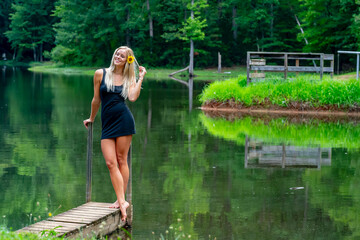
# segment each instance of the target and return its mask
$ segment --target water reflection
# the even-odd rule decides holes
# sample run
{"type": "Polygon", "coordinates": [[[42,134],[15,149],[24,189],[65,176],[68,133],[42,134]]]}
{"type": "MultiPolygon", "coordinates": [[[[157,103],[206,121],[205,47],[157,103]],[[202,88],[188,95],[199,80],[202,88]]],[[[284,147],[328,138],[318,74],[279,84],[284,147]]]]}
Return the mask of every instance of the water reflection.
{"type": "MultiPolygon", "coordinates": [[[[214,116],[195,109],[199,104],[195,99],[205,84],[194,79],[193,84],[193,95],[188,94],[190,89],[176,81],[144,81],[140,99],[129,105],[136,121],[137,134],[133,137],[133,193],[134,215],[132,233],[133,239],[160,239],[161,235],[168,239],[176,239],[181,234],[191,235],[191,239],[313,239],[353,239],[360,236],[360,223],[357,217],[360,207],[360,191],[358,187],[360,180],[360,125],[358,119],[347,119],[291,118],[283,116],[214,116]],[[301,166],[293,167],[279,165],[283,145],[286,151],[295,150],[298,155],[310,148],[312,160],[317,158],[316,151],[321,150],[321,168],[302,159],[301,166]],[[259,168],[259,153],[255,160],[249,158],[245,168],[245,150],[246,138],[248,138],[248,151],[257,150],[267,153],[276,148],[276,167],[261,163],[259,168]],[[326,149],[331,149],[331,155],[326,153],[326,149]]],[[[16,229],[34,222],[34,217],[45,219],[49,212],[56,214],[84,203],[86,180],[86,131],[81,122],[88,114],[93,89],[91,77],[72,77],[42,74],[42,78],[26,71],[12,71],[8,68],[0,90],[0,216],[5,216],[3,224],[16,229]]],[[[96,117],[94,125],[94,147],[92,201],[110,202],[115,199],[107,168],[100,150],[100,119],[96,117]]]]}
{"type": "Polygon", "coordinates": [[[270,143],[266,143],[260,140],[255,139],[251,139],[246,135],[245,146],[245,159],[244,164],[245,168],[266,168],[270,167],[293,168],[315,168],[319,169],[323,166],[331,166],[331,148],[311,147],[306,147],[294,146],[283,144],[274,145],[270,143]]]}
{"type": "Polygon", "coordinates": [[[191,112],[193,107],[193,93],[194,89],[193,88],[194,82],[194,78],[192,77],[189,78],[188,82],[185,81],[174,77],[175,76],[169,76],[170,79],[171,77],[171,79],[176,81],[188,87],[189,95],[189,112],[191,112]]]}

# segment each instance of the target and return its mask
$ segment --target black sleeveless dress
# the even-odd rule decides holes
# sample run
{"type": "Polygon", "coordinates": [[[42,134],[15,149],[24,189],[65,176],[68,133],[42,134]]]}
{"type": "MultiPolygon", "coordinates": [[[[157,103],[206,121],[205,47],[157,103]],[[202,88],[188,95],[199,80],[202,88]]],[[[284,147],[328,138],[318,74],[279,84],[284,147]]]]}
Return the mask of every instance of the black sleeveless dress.
{"type": "Polygon", "coordinates": [[[105,83],[105,76],[106,72],[103,68],[103,75],[100,87],[101,107],[102,134],[101,139],[105,139],[114,138],[121,136],[131,135],[136,133],[134,120],[133,116],[127,106],[124,97],[121,96],[123,86],[115,86],[114,91],[109,91],[108,93],[105,83]]]}

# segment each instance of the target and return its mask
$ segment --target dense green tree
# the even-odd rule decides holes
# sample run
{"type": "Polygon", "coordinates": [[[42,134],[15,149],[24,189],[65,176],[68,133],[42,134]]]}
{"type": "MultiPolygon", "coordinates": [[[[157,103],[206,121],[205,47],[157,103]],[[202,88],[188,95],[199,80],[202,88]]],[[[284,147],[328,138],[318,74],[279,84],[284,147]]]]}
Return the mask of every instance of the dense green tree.
{"type": "Polygon", "coordinates": [[[347,0],[304,0],[300,2],[303,9],[299,14],[304,26],[304,35],[308,40],[309,44],[302,49],[307,52],[315,52],[336,53],[339,49],[348,50],[356,50],[358,45],[356,39],[358,32],[354,26],[354,20],[353,16],[358,13],[358,6],[355,1],[347,0]],[[353,34],[354,30],[357,34],[353,34]]]}
{"type": "Polygon", "coordinates": [[[32,49],[33,53],[33,61],[43,61],[43,56],[44,46],[51,45],[53,44],[54,36],[52,26],[55,18],[50,15],[54,7],[54,0],[33,0],[27,1],[19,0],[15,0],[12,5],[13,13],[10,14],[10,18],[11,22],[8,30],[5,34],[11,43],[12,48],[17,49],[21,48],[32,49]]]}
{"type": "Polygon", "coordinates": [[[207,26],[206,19],[201,18],[201,10],[208,7],[206,0],[198,0],[195,2],[191,0],[191,3],[188,3],[187,8],[191,11],[190,15],[183,24],[183,28],[179,30],[181,34],[179,39],[190,41],[189,68],[189,74],[191,77],[194,73],[194,41],[204,40],[205,34],[203,28],[207,26]]]}
{"type": "Polygon", "coordinates": [[[162,1],[158,0],[134,0],[128,1],[102,0],[95,2],[87,0],[82,1],[52,0],[33,0],[29,1],[17,0],[3,0],[0,6],[0,33],[1,51],[11,53],[9,45],[3,34],[5,32],[14,52],[29,49],[33,51],[33,59],[40,60],[43,50],[52,50],[48,56],[53,60],[71,65],[84,65],[107,66],[115,48],[122,45],[127,45],[133,48],[140,63],[145,63],[152,66],[185,67],[189,65],[189,52],[194,52],[194,59],[197,67],[217,66],[218,51],[222,56],[222,64],[228,66],[235,64],[246,64],[246,51],[264,51],[313,52],[336,53],[338,49],[357,50],[360,40],[359,26],[360,22],[359,2],[350,0],[291,0],[287,1],[273,0],[193,0],[194,6],[191,5],[191,0],[162,1]],[[195,39],[194,46],[188,43],[195,39]],[[195,13],[193,18],[191,12],[195,13]]]}
{"type": "Polygon", "coordinates": [[[4,54],[9,54],[10,46],[9,42],[4,33],[9,29],[9,23],[10,25],[9,17],[11,6],[11,4],[12,0],[2,0],[0,3],[0,54],[6,53],[4,54]]]}

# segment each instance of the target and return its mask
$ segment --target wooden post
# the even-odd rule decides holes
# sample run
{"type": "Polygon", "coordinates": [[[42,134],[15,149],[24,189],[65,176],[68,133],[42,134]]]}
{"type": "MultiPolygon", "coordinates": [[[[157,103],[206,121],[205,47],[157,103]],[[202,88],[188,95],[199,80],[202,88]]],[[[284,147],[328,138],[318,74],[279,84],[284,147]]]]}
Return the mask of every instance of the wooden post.
{"type": "Polygon", "coordinates": [[[356,80],[360,79],[359,78],[359,54],[357,54],[357,58],[356,73],[356,80]]]}
{"type": "Polygon", "coordinates": [[[91,200],[91,192],[92,174],[92,162],[93,144],[93,123],[89,122],[91,123],[88,123],[88,128],[87,147],[87,175],[86,194],[86,202],[90,202],[91,200]]]}
{"type": "Polygon", "coordinates": [[[247,85],[249,85],[250,81],[250,54],[251,53],[247,52],[247,85]]]}
{"type": "Polygon", "coordinates": [[[339,61],[340,59],[339,58],[340,54],[338,52],[338,56],[337,67],[337,73],[339,76],[339,61]]]}
{"type": "Polygon", "coordinates": [[[219,51],[218,54],[218,73],[221,73],[221,55],[219,51]]]}
{"type": "Polygon", "coordinates": [[[190,77],[189,80],[188,84],[189,92],[189,114],[192,110],[193,102],[193,77],[190,77]]]}
{"type": "Polygon", "coordinates": [[[331,78],[333,78],[334,72],[334,60],[335,59],[331,60],[331,64],[330,62],[332,71],[330,75],[331,75],[331,78]]]}
{"type": "Polygon", "coordinates": [[[322,54],[320,54],[320,80],[322,80],[323,76],[324,61],[324,55],[322,54]]]}
{"type": "MultiPolygon", "coordinates": [[[[299,59],[296,59],[296,67],[299,67],[299,59]]],[[[299,72],[296,72],[296,76],[298,76],[299,72]]]]}
{"type": "Polygon", "coordinates": [[[288,65],[288,56],[285,52],[284,57],[284,78],[286,81],[287,77],[288,65]]]}
{"type": "Polygon", "coordinates": [[[319,146],[318,151],[317,168],[320,169],[321,167],[321,163],[322,155],[321,157],[322,151],[321,153],[321,149],[319,146]]]}
{"type": "Polygon", "coordinates": [[[247,135],[246,134],[245,145],[245,159],[244,164],[245,166],[243,167],[247,168],[248,166],[248,154],[249,140],[247,135]]]}
{"type": "Polygon", "coordinates": [[[133,214],[132,195],[132,143],[129,148],[127,160],[128,165],[129,169],[129,177],[126,194],[126,200],[130,205],[128,209],[127,210],[127,220],[126,220],[129,226],[130,225],[131,227],[133,220],[133,214]]]}
{"type": "Polygon", "coordinates": [[[127,158],[127,161],[129,169],[129,177],[127,189],[126,194],[126,201],[129,202],[130,206],[132,203],[132,145],[130,145],[127,158]]]}
{"type": "Polygon", "coordinates": [[[282,168],[285,168],[286,164],[286,151],[285,144],[282,144],[282,168]]]}

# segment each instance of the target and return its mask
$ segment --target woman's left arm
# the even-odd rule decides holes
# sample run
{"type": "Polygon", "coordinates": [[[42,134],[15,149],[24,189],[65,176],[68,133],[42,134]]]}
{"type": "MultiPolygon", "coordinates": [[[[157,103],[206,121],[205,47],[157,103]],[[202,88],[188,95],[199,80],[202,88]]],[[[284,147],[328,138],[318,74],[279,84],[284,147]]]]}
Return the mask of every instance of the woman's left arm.
{"type": "Polygon", "coordinates": [[[138,82],[131,85],[129,89],[128,96],[129,101],[133,102],[136,101],[140,94],[142,82],[144,77],[146,73],[146,69],[144,67],[140,66],[139,69],[139,78],[138,82]]]}

